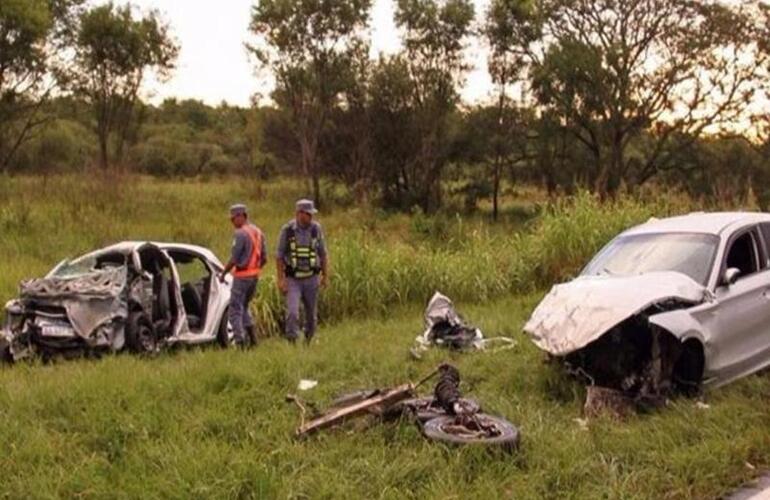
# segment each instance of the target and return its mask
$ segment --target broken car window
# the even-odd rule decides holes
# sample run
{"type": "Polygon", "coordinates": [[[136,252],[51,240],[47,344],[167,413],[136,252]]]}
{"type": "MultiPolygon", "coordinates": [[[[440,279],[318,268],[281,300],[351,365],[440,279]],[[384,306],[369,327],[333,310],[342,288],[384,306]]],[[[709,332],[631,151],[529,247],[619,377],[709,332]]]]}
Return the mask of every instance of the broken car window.
{"type": "Polygon", "coordinates": [[[712,235],[693,233],[661,233],[625,236],[617,238],[592,260],[583,272],[582,275],[635,275],[649,272],[672,271],[683,273],[704,286],[708,279],[719,242],[718,238],[712,235]]]}
{"type": "Polygon", "coordinates": [[[62,277],[66,277],[77,276],[98,270],[126,266],[126,259],[125,255],[118,253],[108,253],[99,255],[88,254],[73,261],[67,261],[58,268],[53,276],[62,277]]]}

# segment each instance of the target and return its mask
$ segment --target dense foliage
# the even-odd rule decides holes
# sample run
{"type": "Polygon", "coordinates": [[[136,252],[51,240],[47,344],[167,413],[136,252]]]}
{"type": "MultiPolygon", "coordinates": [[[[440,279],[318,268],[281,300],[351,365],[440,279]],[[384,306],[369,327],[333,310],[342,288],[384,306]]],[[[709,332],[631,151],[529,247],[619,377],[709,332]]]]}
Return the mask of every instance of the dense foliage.
{"type": "Polygon", "coordinates": [[[481,13],[467,0],[395,0],[394,15],[403,47],[395,53],[376,56],[370,51],[369,0],[262,1],[252,8],[249,49],[260,73],[276,82],[269,102],[242,108],[171,99],[156,105],[141,101],[149,76],[160,83],[173,72],[178,47],[171,24],[156,12],[108,4],[90,6],[78,0],[7,1],[0,6],[0,168],[13,173],[81,171],[95,165],[162,176],[235,174],[265,177],[276,172],[300,176],[306,192],[319,200],[335,193],[322,191],[324,177],[350,185],[353,199],[389,209],[434,213],[461,195],[465,211],[490,202],[495,219],[501,214],[500,198],[517,183],[538,184],[554,195],[586,189],[605,199],[653,185],[678,185],[694,196],[720,199],[754,197],[762,208],[770,201],[770,126],[760,104],[768,86],[768,8],[761,2],[651,0],[633,1],[495,0],[481,13]],[[470,106],[459,98],[469,70],[475,66],[467,50],[478,43],[487,48],[487,66],[494,85],[486,102],[470,106]]]}

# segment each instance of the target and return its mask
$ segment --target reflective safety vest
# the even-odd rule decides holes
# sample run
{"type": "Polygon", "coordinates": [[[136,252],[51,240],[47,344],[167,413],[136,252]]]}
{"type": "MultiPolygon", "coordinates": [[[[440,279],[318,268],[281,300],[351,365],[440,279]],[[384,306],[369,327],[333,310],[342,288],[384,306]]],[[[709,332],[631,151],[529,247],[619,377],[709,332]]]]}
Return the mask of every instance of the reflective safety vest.
{"type": "Polygon", "coordinates": [[[289,247],[288,260],[286,268],[286,275],[293,278],[302,279],[311,277],[320,273],[321,269],[319,260],[316,249],[318,244],[319,239],[318,226],[314,225],[311,226],[311,238],[310,245],[306,246],[301,246],[297,244],[296,231],[293,225],[287,226],[287,239],[289,247]]]}
{"type": "Polygon", "coordinates": [[[259,229],[249,224],[245,224],[240,228],[245,231],[251,241],[252,247],[247,266],[242,268],[236,268],[232,274],[236,278],[254,278],[259,277],[261,270],[261,261],[262,235],[259,229]]]}

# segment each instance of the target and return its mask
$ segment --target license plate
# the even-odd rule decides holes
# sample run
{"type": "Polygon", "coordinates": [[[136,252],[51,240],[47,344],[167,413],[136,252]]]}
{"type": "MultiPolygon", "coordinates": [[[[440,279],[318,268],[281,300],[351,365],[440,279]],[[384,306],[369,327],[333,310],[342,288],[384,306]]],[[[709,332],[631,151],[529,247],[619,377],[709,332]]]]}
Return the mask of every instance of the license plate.
{"type": "Polygon", "coordinates": [[[68,338],[75,336],[74,330],[69,324],[63,323],[50,323],[46,322],[40,324],[41,331],[41,335],[45,337],[49,337],[68,338]]]}

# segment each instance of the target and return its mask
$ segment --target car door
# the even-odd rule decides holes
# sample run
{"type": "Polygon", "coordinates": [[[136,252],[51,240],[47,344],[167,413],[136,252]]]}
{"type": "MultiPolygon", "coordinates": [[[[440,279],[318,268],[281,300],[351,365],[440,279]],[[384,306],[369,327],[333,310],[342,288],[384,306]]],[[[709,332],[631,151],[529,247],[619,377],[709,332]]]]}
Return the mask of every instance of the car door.
{"type": "Polygon", "coordinates": [[[220,282],[217,278],[218,269],[203,255],[187,247],[167,245],[163,248],[174,262],[182,294],[182,304],[190,300],[186,300],[184,287],[189,289],[189,271],[193,271],[193,276],[198,277],[195,281],[199,282],[201,305],[203,309],[199,325],[192,327],[188,321],[188,332],[180,337],[181,341],[192,343],[214,342],[220,323],[224,317],[229,301],[229,286],[220,282]]]}
{"type": "Polygon", "coordinates": [[[730,379],[757,369],[770,356],[770,270],[768,266],[767,251],[758,226],[752,226],[735,232],[729,239],[719,266],[719,275],[720,279],[728,268],[738,268],[741,272],[734,284],[729,284],[718,281],[715,291],[716,299],[709,313],[711,326],[713,359],[707,361],[709,371],[725,379],[730,379]]]}

